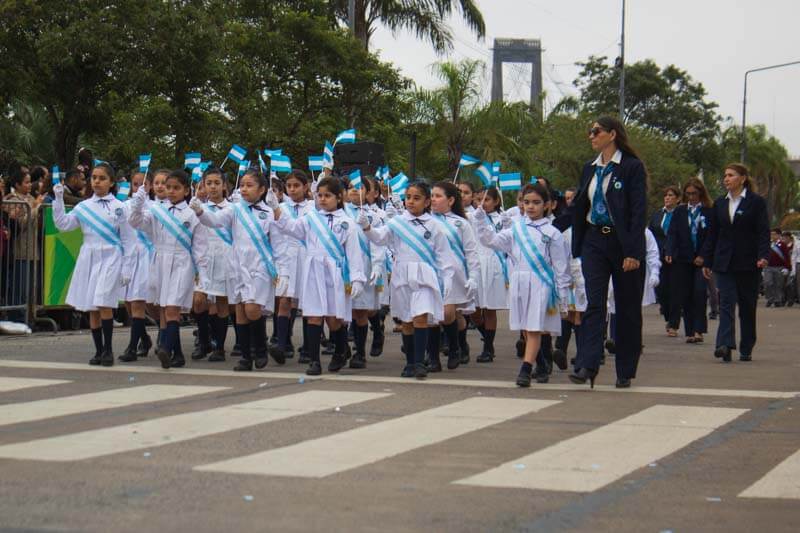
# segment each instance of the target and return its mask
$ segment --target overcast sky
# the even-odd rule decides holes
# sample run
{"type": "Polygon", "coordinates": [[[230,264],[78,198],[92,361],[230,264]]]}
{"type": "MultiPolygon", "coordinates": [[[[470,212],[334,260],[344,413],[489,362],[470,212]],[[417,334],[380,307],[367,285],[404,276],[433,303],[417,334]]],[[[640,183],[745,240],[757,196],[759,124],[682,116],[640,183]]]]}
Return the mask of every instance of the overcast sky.
{"type": "MultiPolygon", "coordinates": [[[[627,0],[626,63],[651,58],[659,65],[675,64],[705,86],[709,98],[719,104],[719,112],[740,124],[744,72],[753,68],[800,60],[800,0],[627,0]]],[[[576,94],[572,83],[579,70],[574,64],[593,54],[617,57],[623,0],[477,0],[484,14],[487,33],[485,40],[479,41],[456,16],[450,23],[455,37],[453,52],[446,59],[457,60],[467,57],[485,60],[487,69],[484,95],[488,101],[490,90],[491,48],[495,37],[540,38],[543,46],[543,76],[548,111],[563,95],[576,94]]],[[[800,65],[749,75],[747,124],[763,123],[787,148],[791,156],[800,157],[800,65]]],[[[439,59],[427,44],[406,33],[394,35],[381,27],[374,36],[370,46],[385,60],[393,63],[420,86],[431,87],[438,84],[429,67],[439,59]]],[[[530,67],[505,65],[504,90],[507,99],[524,100],[529,93],[530,67]]]]}

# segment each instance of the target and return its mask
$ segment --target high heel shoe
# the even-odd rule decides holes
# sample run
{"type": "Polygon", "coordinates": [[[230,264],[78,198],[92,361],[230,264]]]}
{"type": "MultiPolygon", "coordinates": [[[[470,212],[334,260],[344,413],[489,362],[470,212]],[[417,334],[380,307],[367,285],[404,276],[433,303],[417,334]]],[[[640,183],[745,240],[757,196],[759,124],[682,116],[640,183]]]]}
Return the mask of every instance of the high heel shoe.
{"type": "Polygon", "coordinates": [[[574,372],[569,374],[568,379],[569,377],[570,381],[576,384],[585,384],[588,379],[590,383],[590,388],[594,389],[593,388],[595,379],[598,373],[598,370],[594,369],[581,368],[574,372]]]}

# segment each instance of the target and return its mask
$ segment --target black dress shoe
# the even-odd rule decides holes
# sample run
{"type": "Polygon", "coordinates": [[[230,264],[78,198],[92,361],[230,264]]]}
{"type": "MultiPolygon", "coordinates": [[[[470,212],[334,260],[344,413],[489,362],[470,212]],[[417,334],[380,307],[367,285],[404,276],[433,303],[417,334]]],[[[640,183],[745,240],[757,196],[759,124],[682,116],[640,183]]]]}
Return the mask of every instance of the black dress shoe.
{"type": "Polygon", "coordinates": [[[349,368],[354,369],[362,369],[366,368],[366,359],[364,354],[359,354],[357,351],[350,360],[349,364],[349,368]]]}
{"type": "Polygon", "coordinates": [[[254,361],[255,368],[260,369],[264,368],[268,365],[269,358],[267,354],[267,350],[262,349],[255,352],[253,357],[254,361]]]}
{"type": "Polygon", "coordinates": [[[489,363],[493,362],[494,356],[494,354],[485,350],[481,353],[481,354],[476,357],[476,362],[481,363],[489,363]]]}
{"type": "Polygon", "coordinates": [[[194,360],[200,360],[205,358],[212,351],[210,346],[206,344],[197,344],[190,357],[194,360]]]}
{"type": "Polygon", "coordinates": [[[215,349],[208,358],[208,362],[223,362],[226,360],[225,351],[224,349],[215,349]]]}
{"type": "Polygon", "coordinates": [[[271,345],[268,350],[270,355],[275,361],[277,364],[281,365],[285,364],[286,360],[286,353],[284,349],[280,346],[276,344],[277,345],[271,345]]]}
{"type": "Polygon", "coordinates": [[[114,356],[111,349],[107,349],[102,352],[100,357],[101,361],[101,365],[105,367],[110,367],[114,365],[114,356]]]}
{"type": "Polygon", "coordinates": [[[419,380],[427,378],[428,371],[427,367],[423,364],[416,364],[414,367],[414,377],[419,380]]]}
{"type": "Polygon", "coordinates": [[[102,353],[98,352],[89,360],[89,365],[96,366],[100,366],[101,364],[101,354],[102,353]]]}
{"type": "Polygon", "coordinates": [[[123,354],[118,357],[118,360],[122,362],[135,362],[138,358],[136,350],[132,350],[129,346],[123,353],[123,354]]]}
{"type": "Polygon", "coordinates": [[[531,383],[531,374],[521,369],[516,380],[516,385],[520,387],[526,388],[530,387],[531,383]]]}
{"type": "Polygon", "coordinates": [[[560,370],[566,370],[568,367],[566,354],[563,350],[555,348],[552,353],[553,360],[560,370]]]}
{"type": "Polygon", "coordinates": [[[315,376],[321,375],[322,371],[321,369],[321,365],[319,361],[314,361],[309,364],[309,366],[306,371],[306,375],[315,376]]]}
{"type": "Polygon", "coordinates": [[[285,359],[289,359],[294,358],[296,350],[295,350],[294,346],[290,343],[286,348],[284,351],[285,357],[285,359]]]}
{"type": "Polygon", "coordinates": [[[447,357],[447,366],[448,370],[453,370],[457,368],[461,364],[461,360],[460,356],[458,352],[450,352],[447,357]]]}
{"type": "Polygon", "coordinates": [[[137,357],[141,357],[146,358],[149,354],[149,352],[152,348],[153,344],[150,336],[145,333],[140,339],[138,347],[136,351],[137,357]]]}
{"type": "Polygon", "coordinates": [[[533,373],[533,377],[537,383],[544,384],[549,382],[549,373],[546,368],[541,368],[537,366],[534,369],[533,373]]]}
{"type": "Polygon", "coordinates": [[[438,357],[434,359],[432,359],[428,365],[428,372],[433,373],[437,373],[442,372],[442,367],[440,359],[438,357]]]}
{"type": "Polygon", "coordinates": [[[163,369],[169,369],[171,365],[171,358],[170,353],[166,351],[163,347],[158,347],[155,353],[160,362],[163,369]]]}
{"type": "Polygon", "coordinates": [[[730,347],[726,346],[721,346],[716,348],[714,355],[717,358],[721,358],[725,362],[731,362],[731,351],[730,347]]]}
{"type": "Polygon", "coordinates": [[[237,365],[232,369],[237,372],[249,371],[253,371],[253,359],[243,358],[238,361],[237,365]]]}
{"type": "Polygon", "coordinates": [[[616,380],[615,387],[618,388],[630,388],[631,386],[631,379],[627,378],[619,378],[616,380]]]}
{"type": "Polygon", "coordinates": [[[403,370],[401,374],[401,377],[406,378],[411,378],[415,377],[415,366],[413,365],[406,365],[403,370]]]}
{"type": "Polygon", "coordinates": [[[752,356],[748,354],[740,354],[739,359],[740,361],[744,362],[748,362],[752,361],[752,356]]]}
{"type": "Polygon", "coordinates": [[[324,348],[321,352],[322,355],[333,355],[335,352],[335,347],[333,342],[329,343],[327,347],[324,348]]]}
{"type": "Polygon", "coordinates": [[[371,346],[370,353],[370,357],[378,357],[382,355],[384,342],[384,336],[381,332],[380,334],[374,334],[371,346]]]}
{"type": "Polygon", "coordinates": [[[181,368],[185,366],[185,358],[181,355],[173,355],[170,361],[170,366],[176,368],[181,368]]]}
{"type": "Polygon", "coordinates": [[[569,377],[570,381],[576,384],[585,384],[587,380],[590,381],[590,387],[593,388],[595,379],[599,371],[585,368],[581,368],[569,374],[568,379],[569,377]]]}
{"type": "Polygon", "coordinates": [[[346,360],[344,355],[334,354],[328,366],[328,372],[337,372],[346,365],[346,360]]]}

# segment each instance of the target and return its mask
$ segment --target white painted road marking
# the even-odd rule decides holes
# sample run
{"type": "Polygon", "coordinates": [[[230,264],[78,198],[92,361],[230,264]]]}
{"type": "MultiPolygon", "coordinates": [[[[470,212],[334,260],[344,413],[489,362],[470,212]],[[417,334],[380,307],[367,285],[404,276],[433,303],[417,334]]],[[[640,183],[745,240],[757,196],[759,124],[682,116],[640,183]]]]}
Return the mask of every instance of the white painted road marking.
{"type": "Polygon", "coordinates": [[[141,422],[0,446],[0,458],[49,461],[74,461],[165,445],[244,428],[315,412],[386,397],[392,394],[353,392],[308,391],[300,393],[228,406],[197,412],[169,416],[141,422]]]}
{"type": "Polygon", "coordinates": [[[754,498],[800,499],[800,449],[792,455],[775,467],[762,478],[738,495],[739,497],[754,498]]]}
{"type": "Polygon", "coordinates": [[[494,398],[471,398],[458,402],[316,439],[304,441],[297,444],[216,463],[196,467],[195,470],[216,472],[320,478],[363,466],[423,447],[435,444],[558,404],[559,401],[494,398]]]}
{"type": "Polygon", "coordinates": [[[455,482],[464,485],[534,489],[556,491],[590,492],[609,484],[636,470],[675,452],[730,422],[748,410],[745,409],[657,405],[589,432],[558,443],[544,449],[506,463],[498,467],[455,482]]]}
{"type": "Polygon", "coordinates": [[[40,420],[44,419],[103,410],[107,409],[175,399],[190,396],[220,391],[230,389],[226,387],[188,386],[162,385],[145,385],[78,395],[41,400],[0,406],[0,426],[40,420]]]}
{"type": "Polygon", "coordinates": [[[6,377],[0,377],[0,392],[7,392],[29,388],[70,383],[70,381],[66,380],[40,379],[7,377],[6,377]]]}

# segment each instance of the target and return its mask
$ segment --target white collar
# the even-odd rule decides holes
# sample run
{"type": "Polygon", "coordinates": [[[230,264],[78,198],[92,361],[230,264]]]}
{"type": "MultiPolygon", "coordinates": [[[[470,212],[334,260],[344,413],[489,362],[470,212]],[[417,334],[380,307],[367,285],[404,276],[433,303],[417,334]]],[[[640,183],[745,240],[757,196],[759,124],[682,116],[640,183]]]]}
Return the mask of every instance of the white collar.
{"type": "Polygon", "coordinates": [[[95,194],[92,196],[92,200],[96,202],[101,201],[110,201],[114,199],[115,197],[112,193],[108,193],[108,194],[102,197],[99,197],[99,196],[95,194]]]}
{"type": "MultiPolygon", "coordinates": [[[[739,196],[736,198],[743,199],[746,197],[747,189],[748,188],[744,187],[741,192],[739,196]]],[[[735,199],[731,194],[729,191],[726,197],[731,201],[735,200],[735,199]]]]}
{"type": "MultiPolygon", "coordinates": [[[[610,161],[616,164],[620,163],[622,158],[622,154],[621,150],[617,149],[610,161]]],[[[605,166],[609,163],[603,163],[602,158],[602,153],[597,156],[597,157],[592,164],[594,166],[605,166]]]]}
{"type": "Polygon", "coordinates": [[[697,208],[701,206],[700,202],[693,204],[695,205],[687,203],[687,208],[691,210],[697,208]]]}
{"type": "Polygon", "coordinates": [[[548,218],[544,217],[536,220],[532,220],[528,217],[526,215],[525,220],[525,222],[529,225],[531,225],[537,227],[545,225],[550,223],[551,222],[548,218]]]}
{"type": "Polygon", "coordinates": [[[430,220],[431,216],[430,213],[425,212],[417,216],[412,215],[409,211],[405,210],[403,214],[407,219],[407,220],[411,220],[418,219],[422,221],[425,221],[430,220]]]}

